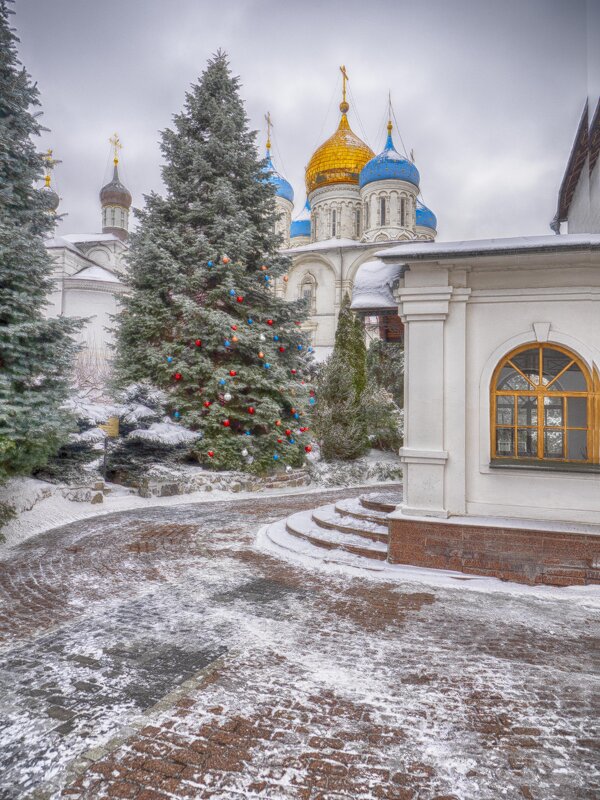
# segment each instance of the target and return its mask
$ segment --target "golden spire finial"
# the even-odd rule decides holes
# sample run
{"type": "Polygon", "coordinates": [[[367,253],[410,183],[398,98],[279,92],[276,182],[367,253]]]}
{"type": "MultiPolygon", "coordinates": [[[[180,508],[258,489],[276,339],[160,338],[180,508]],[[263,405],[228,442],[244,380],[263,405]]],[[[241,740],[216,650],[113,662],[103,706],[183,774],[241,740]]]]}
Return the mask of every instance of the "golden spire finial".
{"type": "Polygon", "coordinates": [[[51,172],[56,162],[53,158],[53,150],[49,147],[45,155],[44,154],[43,159],[46,165],[46,173],[44,177],[45,185],[46,187],[50,187],[51,179],[51,172]]]}
{"type": "Polygon", "coordinates": [[[391,90],[388,93],[388,121],[387,126],[388,136],[390,136],[393,128],[391,116],[392,118],[391,90]]]}
{"type": "Polygon", "coordinates": [[[272,122],[270,112],[266,112],[265,119],[267,123],[267,138],[266,147],[268,151],[270,151],[271,145],[271,136],[272,122]]]}
{"type": "Polygon", "coordinates": [[[342,74],[342,101],[340,104],[340,110],[342,114],[346,114],[349,109],[349,105],[346,99],[346,84],[349,79],[347,73],[345,65],[340,66],[340,70],[342,74]]]}
{"type": "Polygon", "coordinates": [[[109,142],[112,146],[113,150],[113,162],[116,168],[119,161],[118,155],[119,151],[123,146],[117,133],[116,132],[109,138],[109,142]]]}

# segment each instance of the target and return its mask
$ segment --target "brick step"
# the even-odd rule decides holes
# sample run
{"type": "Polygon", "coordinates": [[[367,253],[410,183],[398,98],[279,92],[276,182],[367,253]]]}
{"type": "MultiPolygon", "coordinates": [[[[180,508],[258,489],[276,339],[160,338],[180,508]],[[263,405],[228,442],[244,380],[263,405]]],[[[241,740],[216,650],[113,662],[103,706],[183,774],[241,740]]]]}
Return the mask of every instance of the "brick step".
{"type": "Polygon", "coordinates": [[[314,510],[311,517],[318,527],[330,530],[336,530],[349,535],[359,536],[367,540],[387,543],[388,539],[388,531],[387,522],[383,524],[375,522],[369,519],[351,517],[340,515],[337,511],[335,506],[327,506],[314,510]]]}
{"type": "Polygon", "coordinates": [[[395,510],[397,505],[402,502],[402,492],[387,492],[385,493],[371,493],[360,496],[360,504],[366,509],[385,513],[389,513],[395,510]]]}
{"type": "MultiPolygon", "coordinates": [[[[387,558],[387,543],[367,539],[359,534],[340,531],[334,528],[323,527],[316,524],[310,512],[303,511],[292,515],[286,519],[285,524],[286,531],[291,535],[309,542],[318,547],[328,550],[338,550],[371,559],[383,561],[387,558]]],[[[335,509],[333,505],[321,508],[335,509]]]]}

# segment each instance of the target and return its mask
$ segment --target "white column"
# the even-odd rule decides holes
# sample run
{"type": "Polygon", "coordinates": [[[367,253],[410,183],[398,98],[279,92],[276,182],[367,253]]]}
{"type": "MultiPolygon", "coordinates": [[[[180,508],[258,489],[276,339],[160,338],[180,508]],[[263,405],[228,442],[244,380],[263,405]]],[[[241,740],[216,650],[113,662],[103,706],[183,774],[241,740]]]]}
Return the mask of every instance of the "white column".
{"type": "Polygon", "coordinates": [[[405,326],[405,441],[400,453],[404,467],[404,501],[392,516],[407,515],[445,517],[449,515],[445,500],[445,472],[448,454],[444,446],[444,396],[445,384],[444,327],[448,314],[452,288],[448,286],[428,286],[403,288],[399,290],[400,314],[405,326]]]}

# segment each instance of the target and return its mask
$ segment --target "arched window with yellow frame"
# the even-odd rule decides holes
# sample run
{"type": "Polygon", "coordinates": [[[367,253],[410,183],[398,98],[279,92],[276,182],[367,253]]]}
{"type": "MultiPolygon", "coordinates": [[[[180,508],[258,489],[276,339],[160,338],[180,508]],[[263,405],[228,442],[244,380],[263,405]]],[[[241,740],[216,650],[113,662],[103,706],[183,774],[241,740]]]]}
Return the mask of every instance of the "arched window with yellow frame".
{"type": "Polygon", "coordinates": [[[571,351],[556,344],[536,344],[523,345],[504,357],[494,372],[491,388],[491,447],[492,459],[498,462],[527,462],[599,464],[600,394],[598,388],[598,375],[592,375],[582,360],[571,351]]]}

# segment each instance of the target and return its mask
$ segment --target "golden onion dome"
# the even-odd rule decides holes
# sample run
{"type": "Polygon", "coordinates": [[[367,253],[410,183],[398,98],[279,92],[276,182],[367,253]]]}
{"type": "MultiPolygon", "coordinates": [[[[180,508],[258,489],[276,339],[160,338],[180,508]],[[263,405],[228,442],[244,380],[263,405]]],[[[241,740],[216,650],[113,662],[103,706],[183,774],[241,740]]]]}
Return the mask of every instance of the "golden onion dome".
{"type": "Polygon", "coordinates": [[[337,131],[314,152],[306,169],[305,180],[308,195],[317,188],[343,183],[359,184],[359,172],[370,159],[374,158],[374,153],[350,128],[347,117],[349,106],[346,99],[346,84],[348,78],[345,66],[341,66],[340,70],[342,74],[342,100],[340,104],[341,118],[337,131]]]}
{"type": "Polygon", "coordinates": [[[308,195],[317,188],[342,183],[358,184],[360,171],[368,161],[374,157],[374,153],[350,128],[347,117],[348,104],[344,102],[339,106],[342,114],[338,128],[335,133],[320,146],[314,153],[306,169],[305,177],[307,191],[308,195]]]}

